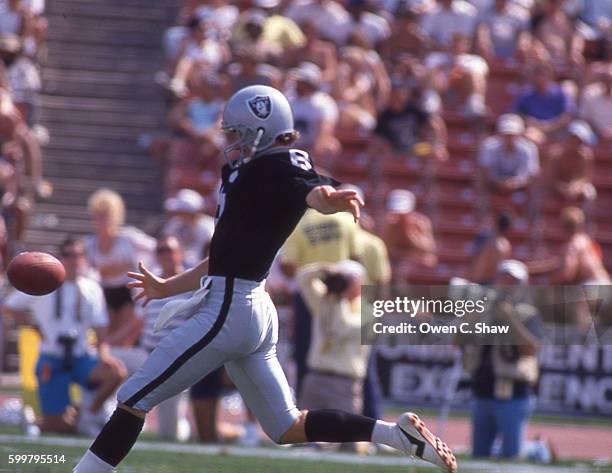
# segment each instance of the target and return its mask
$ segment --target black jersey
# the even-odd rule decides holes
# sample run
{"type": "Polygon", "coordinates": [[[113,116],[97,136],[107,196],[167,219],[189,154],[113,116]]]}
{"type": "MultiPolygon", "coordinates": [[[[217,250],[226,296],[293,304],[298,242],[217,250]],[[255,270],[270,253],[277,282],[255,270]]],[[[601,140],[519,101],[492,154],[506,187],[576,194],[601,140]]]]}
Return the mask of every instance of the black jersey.
{"type": "Polygon", "coordinates": [[[306,152],[298,149],[277,148],[267,151],[236,168],[224,165],[222,169],[222,182],[216,216],[216,225],[210,246],[209,274],[259,281],[265,278],[278,251],[297,224],[307,209],[306,196],[315,187],[321,185],[339,185],[337,181],[316,173],[311,160],[306,152]]]}

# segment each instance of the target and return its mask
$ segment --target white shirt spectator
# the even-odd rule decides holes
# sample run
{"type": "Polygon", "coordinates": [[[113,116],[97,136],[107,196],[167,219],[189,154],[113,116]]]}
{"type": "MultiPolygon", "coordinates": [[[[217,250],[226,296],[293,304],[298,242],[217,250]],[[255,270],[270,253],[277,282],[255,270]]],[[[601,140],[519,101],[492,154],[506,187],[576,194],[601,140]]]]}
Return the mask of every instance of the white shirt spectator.
{"type": "Polygon", "coordinates": [[[590,123],[596,130],[599,135],[609,138],[612,138],[612,96],[605,93],[604,85],[600,83],[596,83],[588,86],[584,89],[579,112],[580,117],[590,123]]]}
{"type": "Polygon", "coordinates": [[[455,64],[470,72],[483,76],[488,74],[489,70],[487,63],[483,58],[477,55],[469,54],[461,54],[454,56],[449,53],[437,52],[432,52],[425,58],[425,64],[427,68],[432,69],[450,67],[455,64]]]}
{"type": "Polygon", "coordinates": [[[175,236],[179,241],[184,253],[184,262],[187,267],[195,267],[203,258],[203,251],[211,241],[214,230],[214,219],[207,215],[201,215],[196,221],[195,225],[189,225],[176,216],[169,219],[161,231],[162,235],[175,236]]]}
{"type": "Polygon", "coordinates": [[[225,36],[230,37],[229,33],[236,23],[240,15],[239,9],[233,5],[229,4],[214,8],[208,5],[200,5],[195,11],[194,15],[201,20],[205,20],[210,23],[214,31],[218,38],[225,36]]]}
{"type": "Polygon", "coordinates": [[[211,70],[218,70],[223,63],[224,59],[223,51],[220,45],[216,40],[208,39],[200,44],[197,44],[191,41],[187,46],[185,52],[185,57],[187,57],[211,70]]]}
{"type": "Polygon", "coordinates": [[[513,177],[534,177],[539,174],[540,168],[537,148],[533,142],[521,137],[514,138],[514,146],[510,151],[498,136],[493,136],[486,139],[481,146],[478,158],[478,162],[480,166],[487,170],[491,178],[498,179],[503,179],[513,177]]]}
{"type": "Polygon", "coordinates": [[[502,13],[498,12],[495,8],[482,9],[477,22],[487,26],[489,31],[494,52],[495,57],[502,58],[508,58],[513,56],[516,50],[519,35],[528,28],[529,15],[525,10],[513,4],[509,3],[502,13]]]}
{"type": "MultiPolygon", "coordinates": [[[[142,260],[146,266],[151,258],[156,247],[156,242],[154,238],[135,228],[131,227],[122,227],[117,238],[115,244],[109,252],[103,254],[99,249],[96,235],[89,235],[84,239],[87,259],[94,268],[110,263],[119,264],[123,262],[129,262],[135,270],[138,262],[142,260]]],[[[131,280],[125,273],[118,276],[107,278],[101,278],[100,282],[103,287],[116,287],[123,286],[131,280]]]]}
{"type": "Polygon", "coordinates": [[[7,8],[0,10],[0,33],[5,34],[12,34],[19,35],[21,29],[23,18],[21,14],[10,10],[7,8]]]}
{"type": "Polygon", "coordinates": [[[16,291],[12,292],[5,301],[6,306],[13,310],[31,312],[43,336],[40,347],[41,354],[56,356],[62,356],[65,348],[56,340],[63,335],[70,335],[76,337],[74,348],[74,356],[80,356],[93,351],[88,340],[88,330],[95,327],[103,327],[108,325],[106,306],[102,290],[97,282],[91,279],[79,276],[76,281],[66,281],[58,290],[43,296],[33,296],[16,291]],[[59,318],[57,312],[57,294],[61,293],[59,318]]]}
{"type": "Polygon", "coordinates": [[[311,146],[315,141],[322,122],[337,122],[339,113],[337,105],[334,99],[328,94],[322,91],[318,91],[308,97],[295,97],[291,102],[291,106],[293,111],[295,128],[300,132],[299,146],[311,146]]]}
{"type": "Polygon", "coordinates": [[[345,39],[346,32],[351,23],[351,19],[349,14],[341,4],[332,0],[312,1],[314,0],[299,0],[294,3],[286,10],[285,15],[300,25],[312,20],[317,26],[321,35],[337,44],[342,44],[345,39]]]}
{"type": "Polygon", "coordinates": [[[345,42],[351,32],[354,31],[361,33],[367,39],[370,46],[373,47],[390,36],[390,27],[388,21],[382,16],[369,12],[364,12],[361,15],[358,23],[349,24],[349,29],[346,33],[345,42]]]}
{"type": "Polygon", "coordinates": [[[462,0],[453,0],[450,9],[446,9],[438,4],[429,12],[423,17],[421,25],[425,33],[436,42],[445,45],[450,45],[454,33],[460,33],[473,38],[476,22],[477,9],[472,5],[462,0]]]}
{"type": "Polygon", "coordinates": [[[10,86],[11,97],[15,103],[28,103],[32,104],[36,102],[38,93],[41,89],[41,79],[38,70],[32,61],[24,55],[14,60],[16,61],[7,68],[7,75],[10,86]]]}

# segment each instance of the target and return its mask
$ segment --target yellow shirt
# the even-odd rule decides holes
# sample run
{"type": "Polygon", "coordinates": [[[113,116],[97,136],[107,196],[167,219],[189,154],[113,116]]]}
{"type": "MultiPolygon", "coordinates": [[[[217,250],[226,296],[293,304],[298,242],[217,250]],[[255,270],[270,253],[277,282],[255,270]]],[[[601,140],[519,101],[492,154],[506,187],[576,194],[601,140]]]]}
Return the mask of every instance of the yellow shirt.
{"type": "Polygon", "coordinates": [[[310,263],[321,262],[333,263],[354,258],[359,258],[362,253],[360,234],[361,230],[349,213],[343,212],[330,215],[324,215],[313,209],[307,211],[281,249],[281,259],[283,263],[291,264],[297,269],[310,263]]]}
{"type": "Polygon", "coordinates": [[[368,280],[368,284],[377,284],[388,283],[391,278],[391,268],[386,245],[380,237],[364,230],[359,230],[358,235],[359,245],[361,249],[360,261],[366,269],[368,280]]]}
{"type": "Polygon", "coordinates": [[[263,38],[283,48],[295,48],[303,46],[306,41],[305,37],[298,25],[294,21],[287,17],[280,15],[273,15],[267,19],[264,25],[263,38]]]}

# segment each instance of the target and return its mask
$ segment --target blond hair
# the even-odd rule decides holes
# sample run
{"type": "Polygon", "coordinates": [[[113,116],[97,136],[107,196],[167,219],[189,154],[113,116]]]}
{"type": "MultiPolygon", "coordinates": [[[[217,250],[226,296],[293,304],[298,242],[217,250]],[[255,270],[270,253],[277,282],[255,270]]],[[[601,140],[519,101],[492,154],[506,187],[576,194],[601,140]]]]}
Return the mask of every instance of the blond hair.
{"type": "Polygon", "coordinates": [[[124,201],[118,193],[110,189],[103,188],[94,192],[90,197],[88,201],[88,208],[91,214],[106,213],[110,215],[114,224],[121,225],[124,223],[126,210],[124,201]]]}

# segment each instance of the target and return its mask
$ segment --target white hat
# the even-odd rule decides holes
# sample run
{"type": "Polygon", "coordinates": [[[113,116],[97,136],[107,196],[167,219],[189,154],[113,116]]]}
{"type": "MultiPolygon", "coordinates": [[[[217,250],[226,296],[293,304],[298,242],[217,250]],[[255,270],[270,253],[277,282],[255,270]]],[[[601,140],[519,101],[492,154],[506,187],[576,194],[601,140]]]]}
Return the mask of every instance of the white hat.
{"type": "Polygon", "coordinates": [[[255,6],[259,8],[274,8],[278,6],[280,2],[279,0],[255,0],[255,6]]]}
{"type": "Polygon", "coordinates": [[[522,283],[527,283],[529,278],[528,269],[526,265],[520,261],[516,260],[509,259],[507,260],[503,260],[498,266],[497,270],[498,274],[507,274],[511,276],[522,283]]]}
{"type": "Polygon", "coordinates": [[[165,202],[165,209],[169,212],[182,212],[197,213],[203,210],[205,203],[204,198],[196,191],[189,189],[180,189],[174,197],[168,198],[165,202]]]}
{"type": "Polygon", "coordinates": [[[571,122],[568,128],[568,132],[579,138],[584,144],[594,144],[595,140],[595,135],[589,124],[582,120],[575,120],[571,122]]]}
{"type": "Polygon", "coordinates": [[[508,113],[500,116],[497,122],[497,132],[501,134],[505,134],[518,135],[524,133],[525,129],[524,121],[520,116],[516,114],[508,113]]]}
{"type": "Polygon", "coordinates": [[[387,207],[389,211],[396,213],[404,214],[409,213],[413,211],[416,205],[416,197],[411,191],[407,190],[400,189],[396,189],[389,192],[387,207]]]}
{"type": "Polygon", "coordinates": [[[335,264],[335,269],[339,272],[345,275],[357,277],[365,279],[366,275],[366,270],[364,266],[358,262],[353,260],[344,260],[335,264]]]}
{"type": "Polygon", "coordinates": [[[321,69],[315,64],[311,62],[306,61],[299,64],[299,66],[290,70],[290,75],[296,79],[308,83],[314,87],[318,87],[321,83],[322,78],[321,69]]]}

